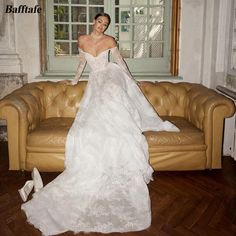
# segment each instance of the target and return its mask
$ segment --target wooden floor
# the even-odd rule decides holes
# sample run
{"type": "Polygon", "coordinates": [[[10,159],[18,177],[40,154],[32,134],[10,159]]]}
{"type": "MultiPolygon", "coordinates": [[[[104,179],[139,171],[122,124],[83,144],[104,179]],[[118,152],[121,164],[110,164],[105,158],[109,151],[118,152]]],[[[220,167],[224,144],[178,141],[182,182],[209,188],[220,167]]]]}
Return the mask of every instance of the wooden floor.
{"type": "MultiPolygon", "coordinates": [[[[152,207],[152,224],[150,228],[144,231],[120,234],[116,233],[105,235],[140,236],[169,236],[167,235],[179,236],[184,235],[189,236],[194,235],[225,236],[236,235],[236,163],[231,157],[223,157],[223,170],[180,172],[163,172],[155,173],[154,180],[149,185],[152,207]]],[[[39,231],[27,223],[24,213],[20,209],[22,201],[17,190],[23,185],[25,181],[30,179],[30,173],[23,173],[20,171],[8,171],[7,148],[6,143],[0,143],[0,236],[30,236],[42,235],[39,231]]],[[[42,173],[43,183],[47,183],[56,177],[59,173],[42,173]]],[[[91,233],[86,236],[104,235],[97,233],[91,233]]],[[[69,232],[60,235],[75,235],[69,232]]],[[[77,235],[85,235],[81,233],[77,235]]]]}

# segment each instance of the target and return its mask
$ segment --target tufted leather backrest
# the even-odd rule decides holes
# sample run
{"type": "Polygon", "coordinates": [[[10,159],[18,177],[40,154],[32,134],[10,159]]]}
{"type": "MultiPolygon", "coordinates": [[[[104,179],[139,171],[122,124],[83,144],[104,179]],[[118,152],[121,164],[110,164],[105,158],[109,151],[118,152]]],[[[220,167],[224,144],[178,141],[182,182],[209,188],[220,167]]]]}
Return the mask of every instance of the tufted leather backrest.
{"type": "Polygon", "coordinates": [[[81,81],[78,85],[74,86],[67,85],[64,83],[48,83],[43,86],[44,98],[45,118],[54,117],[75,117],[76,114],[79,108],[80,102],[85,90],[87,82],[85,81],[81,81]]]}
{"type": "Polygon", "coordinates": [[[157,111],[159,115],[164,116],[174,116],[185,117],[186,115],[187,109],[189,102],[189,96],[191,92],[191,88],[197,84],[191,84],[182,82],[182,83],[160,82],[146,82],[142,84],[141,84],[140,88],[146,97],[153,106],[156,111],[157,111]]]}
{"type": "MultiPolygon", "coordinates": [[[[55,82],[47,81],[45,82],[38,82],[30,83],[22,87],[19,91],[19,94],[22,98],[24,91],[29,94],[32,98],[31,104],[34,105],[37,110],[41,110],[40,114],[42,115],[40,119],[44,119],[52,117],[74,117],[77,112],[79,108],[80,102],[85,90],[87,82],[82,80],[77,86],[72,86],[62,82],[55,82]],[[36,90],[38,92],[37,96],[31,92],[36,90]],[[41,101],[39,107],[36,105],[38,101],[41,101]],[[40,99],[38,96],[40,93],[40,99]]],[[[14,92],[17,93],[17,90],[14,92]]]]}
{"type": "Polygon", "coordinates": [[[43,87],[44,95],[44,105],[46,113],[46,118],[53,117],[74,117],[78,110],[79,109],[80,101],[84,93],[86,86],[87,82],[84,81],[75,86],[72,86],[61,83],[50,83],[43,87]]]}
{"type": "MultiPolygon", "coordinates": [[[[79,109],[80,101],[84,93],[88,81],[80,81],[77,85],[73,86],[67,84],[62,82],[55,82],[47,81],[45,82],[38,82],[29,84],[25,86],[25,90],[32,90],[32,86],[35,89],[40,90],[42,105],[43,114],[44,118],[55,117],[74,117],[78,110],[79,109]]],[[[140,88],[145,96],[153,106],[156,111],[162,116],[176,116],[185,117],[187,114],[188,106],[190,102],[191,92],[191,88],[197,86],[197,84],[183,83],[159,82],[144,82],[140,84],[140,88]]]]}

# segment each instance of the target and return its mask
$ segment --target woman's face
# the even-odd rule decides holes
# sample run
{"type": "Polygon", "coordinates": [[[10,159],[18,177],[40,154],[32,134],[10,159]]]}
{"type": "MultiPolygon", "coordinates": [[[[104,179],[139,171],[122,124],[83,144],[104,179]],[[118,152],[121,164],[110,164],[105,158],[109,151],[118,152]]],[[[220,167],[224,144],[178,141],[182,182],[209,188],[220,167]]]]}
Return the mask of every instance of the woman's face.
{"type": "Polygon", "coordinates": [[[100,16],[95,20],[94,21],[93,29],[98,32],[101,33],[103,33],[107,28],[109,24],[109,21],[107,17],[103,16],[100,16]]]}

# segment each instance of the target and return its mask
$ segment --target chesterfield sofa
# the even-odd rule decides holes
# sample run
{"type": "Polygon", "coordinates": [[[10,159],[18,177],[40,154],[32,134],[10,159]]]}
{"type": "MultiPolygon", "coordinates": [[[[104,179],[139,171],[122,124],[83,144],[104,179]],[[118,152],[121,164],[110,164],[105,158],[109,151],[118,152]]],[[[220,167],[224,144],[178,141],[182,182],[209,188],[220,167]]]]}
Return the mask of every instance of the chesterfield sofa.
{"type": "MultiPolygon", "coordinates": [[[[141,82],[139,86],[143,93],[159,114],[164,120],[168,120],[175,124],[180,130],[180,132],[162,132],[148,131],[143,133],[147,138],[149,149],[150,163],[155,170],[197,170],[221,168],[223,131],[224,123],[224,119],[233,115],[235,108],[234,103],[230,100],[214,91],[198,84],[189,83],[183,82],[179,83],[161,82],[141,82]]],[[[64,168],[64,152],[65,142],[68,131],[71,126],[76,113],[80,107],[80,99],[82,98],[87,82],[82,80],[76,85],[71,85],[65,82],[36,82],[27,84],[21,88],[16,90],[0,101],[0,119],[5,119],[7,122],[7,126],[9,157],[9,170],[25,170],[29,171],[36,167],[41,171],[49,172],[54,171],[62,171],[64,168]]]]}

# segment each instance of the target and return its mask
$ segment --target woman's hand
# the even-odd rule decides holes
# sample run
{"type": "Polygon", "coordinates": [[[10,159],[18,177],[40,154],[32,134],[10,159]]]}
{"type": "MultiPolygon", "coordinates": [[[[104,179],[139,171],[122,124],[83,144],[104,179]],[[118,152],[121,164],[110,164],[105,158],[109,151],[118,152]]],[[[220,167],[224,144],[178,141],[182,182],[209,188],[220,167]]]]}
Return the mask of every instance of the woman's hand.
{"type": "Polygon", "coordinates": [[[137,85],[138,84],[140,86],[145,85],[143,86],[148,85],[149,85],[153,83],[154,82],[148,81],[138,81],[137,85]]]}
{"type": "Polygon", "coordinates": [[[73,84],[71,82],[71,80],[60,80],[62,81],[58,81],[63,84],[69,85],[73,84]]]}
{"type": "Polygon", "coordinates": [[[73,80],[69,82],[71,82],[71,85],[75,85],[79,82],[77,81],[73,80]]]}

